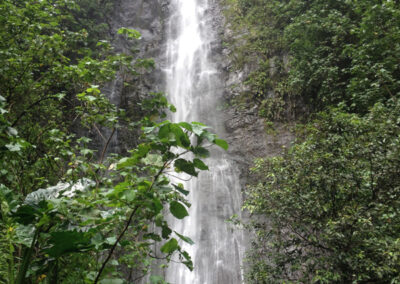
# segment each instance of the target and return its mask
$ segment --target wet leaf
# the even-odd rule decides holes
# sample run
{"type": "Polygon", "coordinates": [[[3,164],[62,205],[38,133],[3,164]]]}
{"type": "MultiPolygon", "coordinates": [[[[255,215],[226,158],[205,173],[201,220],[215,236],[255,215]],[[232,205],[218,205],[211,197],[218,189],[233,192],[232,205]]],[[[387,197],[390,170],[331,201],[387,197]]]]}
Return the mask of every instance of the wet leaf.
{"type": "Polygon", "coordinates": [[[210,169],[208,167],[202,160],[195,158],[193,161],[194,166],[199,169],[202,170],[206,170],[210,169]]]}
{"type": "Polygon", "coordinates": [[[177,219],[182,219],[187,216],[189,215],[185,207],[185,206],[180,203],[176,201],[172,201],[170,204],[170,211],[174,217],[179,218],[177,219]]]}
{"type": "Polygon", "coordinates": [[[186,236],[184,236],[180,234],[175,231],[174,231],[177,236],[181,239],[187,243],[190,243],[188,244],[193,245],[194,243],[194,241],[190,238],[186,236]]]}
{"type": "Polygon", "coordinates": [[[175,168],[179,171],[181,171],[193,176],[197,176],[198,174],[195,169],[195,168],[194,164],[186,160],[182,159],[177,159],[174,163],[175,168]]]}
{"type": "Polygon", "coordinates": [[[170,254],[177,250],[179,248],[178,243],[178,241],[174,238],[172,238],[161,247],[161,252],[168,254],[170,254]]]}
{"type": "Polygon", "coordinates": [[[216,139],[215,138],[214,143],[220,147],[225,150],[228,150],[229,146],[227,142],[224,140],[220,139],[216,139]]]}

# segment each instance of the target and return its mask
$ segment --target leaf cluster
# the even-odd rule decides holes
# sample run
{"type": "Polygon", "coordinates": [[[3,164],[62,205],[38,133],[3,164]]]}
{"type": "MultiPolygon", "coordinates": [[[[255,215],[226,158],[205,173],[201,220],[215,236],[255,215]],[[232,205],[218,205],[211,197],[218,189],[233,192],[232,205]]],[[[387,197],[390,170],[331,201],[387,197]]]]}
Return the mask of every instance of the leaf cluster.
{"type": "Polygon", "coordinates": [[[327,1],[282,0],[270,1],[246,1],[232,0],[226,2],[226,16],[236,37],[228,39],[234,61],[239,69],[248,64],[253,71],[245,83],[250,89],[243,95],[248,97],[250,103],[259,105],[260,114],[270,120],[283,120],[303,117],[309,113],[324,110],[332,106],[345,105],[348,111],[365,114],[369,108],[378,102],[384,103],[393,97],[397,97],[400,90],[399,69],[400,32],[399,14],[400,9],[398,1],[355,0],[327,1]]]}
{"type": "MultiPolygon", "coordinates": [[[[162,258],[168,263],[174,254],[178,254],[181,262],[193,270],[193,264],[189,254],[181,248],[181,242],[193,243],[190,238],[172,231],[165,218],[166,213],[183,220],[188,214],[189,204],[184,197],[190,192],[181,184],[172,183],[168,177],[176,171],[191,177],[208,168],[202,159],[209,156],[208,146],[216,145],[226,149],[227,143],[208,131],[206,126],[198,122],[184,123],[160,122],[166,115],[166,108],[175,111],[162,94],[151,94],[137,105],[139,115],[131,119],[102,92],[117,73],[123,78],[133,78],[155,66],[151,59],[135,59],[131,56],[114,53],[106,35],[109,28],[108,18],[100,17],[114,8],[115,1],[93,0],[76,1],[72,0],[6,0],[0,2],[0,137],[0,251],[2,255],[0,262],[0,283],[119,283],[134,282],[148,273],[154,259],[162,258]],[[111,146],[115,133],[122,128],[139,136],[137,147],[123,153],[113,153],[111,146]],[[155,255],[152,247],[159,243],[162,249],[155,255]],[[92,139],[94,133],[101,138],[101,145],[92,139]]],[[[141,34],[134,29],[122,28],[114,33],[135,44],[141,34]]],[[[152,276],[153,282],[160,282],[158,276],[152,276]]],[[[123,81],[125,86],[132,82],[123,81]]]]}
{"type": "Polygon", "coordinates": [[[248,87],[242,98],[252,108],[256,103],[260,115],[270,121],[303,119],[309,123],[297,132],[298,139],[289,151],[281,157],[258,160],[253,172],[260,183],[250,186],[245,207],[256,215],[257,221],[249,225],[256,235],[249,258],[250,266],[248,281],[252,283],[399,283],[399,222],[398,218],[399,180],[399,116],[400,72],[399,68],[400,42],[399,1],[359,0],[328,1],[324,0],[226,0],[226,16],[234,36],[227,42],[237,69],[248,67],[252,70],[245,83],[248,87]]]}
{"type": "Polygon", "coordinates": [[[337,109],[321,114],[317,120],[303,128],[302,135],[291,149],[281,157],[258,160],[252,171],[259,177],[260,183],[250,187],[245,207],[254,214],[262,216],[253,226],[257,235],[250,260],[252,269],[249,274],[249,280],[253,283],[397,283],[400,279],[399,254],[400,214],[399,210],[400,190],[399,168],[400,140],[399,102],[395,101],[388,108],[379,103],[365,116],[350,114],[337,109]]]}

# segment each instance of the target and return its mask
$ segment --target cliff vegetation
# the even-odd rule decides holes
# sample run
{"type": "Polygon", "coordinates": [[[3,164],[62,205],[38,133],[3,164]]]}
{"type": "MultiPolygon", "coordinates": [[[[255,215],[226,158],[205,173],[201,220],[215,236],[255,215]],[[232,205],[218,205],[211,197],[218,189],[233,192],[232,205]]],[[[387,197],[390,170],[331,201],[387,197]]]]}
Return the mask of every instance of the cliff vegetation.
{"type": "Polygon", "coordinates": [[[248,68],[252,71],[245,80],[247,90],[241,94],[240,102],[250,108],[257,106],[259,115],[269,122],[297,122],[296,142],[280,157],[256,159],[252,172],[257,181],[246,189],[247,199],[244,208],[250,211],[256,221],[246,225],[255,235],[248,257],[249,270],[246,277],[248,283],[400,283],[400,277],[400,200],[400,139],[400,102],[400,5],[398,1],[359,0],[225,0],[225,12],[228,27],[234,35],[225,42],[232,50],[233,70],[248,68]]]}
{"type": "MultiPolygon", "coordinates": [[[[125,74],[124,86],[130,88],[135,78],[154,65],[153,61],[115,52],[112,43],[116,36],[135,46],[141,36],[138,31],[124,27],[113,30],[109,19],[117,2],[109,0],[5,0],[0,2],[0,246],[0,282],[13,284],[40,283],[134,283],[147,274],[153,259],[162,259],[169,262],[174,254],[191,270],[193,265],[189,254],[181,248],[180,242],[193,243],[191,239],[171,229],[164,217],[165,208],[177,219],[186,218],[189,204],[184,197],[189,193],[181,184],[171,184],[168,177],[169,172],[183,172],[190,176],[197,176],[199,171],[209,169],[201,159],[209,155],[208,146],[216,145],[226,149],[228,144],[208,131],[206,126],[200,123],[172,123],[164,120],[166,109],[175,110],[161,94],[151,94],[137,105],[135,119],[128,117],[124,110],[113,104],[102,91],[117,76],[125,74]],[[132,131],[137,137],[136,147],[124,153],[109,151],[114,135],[122,126],[126,132],[132,131]],[[94,132],[101,141],[101,148],[92,142],[94,132]],[[160,251],[153,252],[154,243],[159,243],[160,251]],[[192,158],[184,158],[182,154],[192,152],[192,158]]],[[[161,277],[153,275],[149,278],[151,283],[165,283],[161,277]]]]}

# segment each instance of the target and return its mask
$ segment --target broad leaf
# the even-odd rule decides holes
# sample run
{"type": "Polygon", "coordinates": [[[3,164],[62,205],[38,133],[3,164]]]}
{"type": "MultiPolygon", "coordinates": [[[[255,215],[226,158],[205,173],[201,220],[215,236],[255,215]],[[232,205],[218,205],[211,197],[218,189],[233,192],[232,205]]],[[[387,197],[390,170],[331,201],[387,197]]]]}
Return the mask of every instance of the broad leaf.
{"type": "Polygon", "coordinates": [[[194,241],[190,238],[186,236],[184,236],[180,234],[175,231],[174,231],[177,236],[184,241],[192,245],[194,244],[194,241]]]}
{"type": "Polygon", "coordinates": [[[178,185],[173,184],[173,187],[178,191],[186,196],[190,193],[189,191],[185,190],[182,184],[178,184],[178,185]]]}
{"type": "Polygon", "coordinates": [[[167,226],[165,221],[164,220],[162,227],[162,238],[166,239],[169,238],[169,237],[172,232],[172,230],[167,226]]]}
{"type": "Polygon", "coordinates": [[[192,131],[192,127],[189,123],[185,122],[181,122],[179,123],[178,124],[178,125],[186,129],[187,130],[192,131]]]}
{"type": "Polygon", "coordinates": [[[28,225],[34,222],[37,217],[38,213],[39,215],[40,213],[37,208],[30,205],[23,205],[19,207],[18,207],[16,211],[12,215],[16,220],[19,223],[24,225],[28,225]]]}
{"type": "Polygon", "coordinates": [[[195,169],[195,167],[193,163],[183,159],[177,159],[174,163],[175,168],[179,171],[181,171],[193,176],[197,176],[198,174],[195,169]]]}
{"type": "Polygon", "coordinates": [[[172,201],[170,204],[170,211],[174,217],[179,218],[177,219],[182,219],[189,215],[185,207],[185,206],[180,203],[176,201],[172,201]]]}
{"type": "Polygon", "coordinates": [[[198,147],[193,148],[192,152],[197,156],[201,158],[208,158],[210,155],[210,153],[206,148],[198,146],[198,147]]]}
{"type": "Polygon", "coordinates": [[[174,238],[172,238],[161,247],[161,252],[168,254],[170,254],[177,250],[179,248],[178,243],[178,241],[174,238]]]}
{"type": "Polygon", "coordinates": [[[206,170],[210,169],[208,167],[202,160],[195,158],[193,161],[194,166],[199,169],[202,170],[206,170]]]}
{"type": "Polygon", "coordinates": [[[215,144],[224,149],[224,150],[228,150],[229,146],[227,142],[225,140],[219,139],[215,139],[214,141],[214,145],[215,144]]]}
{"type": "Polygon", "coordinates": [[[90,239],[87,233],[83,232],[73,231],[65,231],[61,232],[54,232],[49,235],[51,235],[50,242],[53,246],[48,250],[48,254],[54,257],[58,257],[67,254],[67,253],[84,251],[92,246],[90,239]]]}

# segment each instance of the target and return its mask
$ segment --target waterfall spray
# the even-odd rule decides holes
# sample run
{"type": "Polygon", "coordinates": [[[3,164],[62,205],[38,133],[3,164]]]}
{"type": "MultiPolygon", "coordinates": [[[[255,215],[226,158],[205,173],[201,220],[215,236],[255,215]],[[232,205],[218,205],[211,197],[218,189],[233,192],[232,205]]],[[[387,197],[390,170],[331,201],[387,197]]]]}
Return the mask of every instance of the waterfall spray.
{"type": "MultiPolygon", "coordinates": [[[[243,249],[241,233],[233,230],[226,220],[234,214],[240,214],[241,196],[237,169],[225,153],[215,150],[207,161],[210,171],[200,174],[198,179],[194,179],[186,182],[186,186],[191,192],[188,197],[192,205],[189,212],[190,216],[182,220],[170,220],[172,226],[176,231],[188,236],[194,240],[195,245],[180,244],[191,254],[195,267],[193,273],[181,264],[171,263],[166,272],[166,282],[177,284],[233,284],[242,282],[241,262],[243,249]]],[[[211,126],[223,138],[224,132],[222,122],[217,114],[216,105],[222,93],[221,73],[212,61],[211,44],[215,38],[215,31],[211,29],[210,4],[207,0],[172,0],[170,9],[171,13],[168,24],[167,58],[166,79],[167,84],[166,91],[170,101],[176,106],[178,111],[170,117],[174,121],[201,121],[211,126]]]]}

